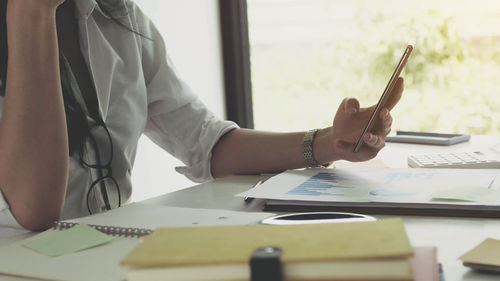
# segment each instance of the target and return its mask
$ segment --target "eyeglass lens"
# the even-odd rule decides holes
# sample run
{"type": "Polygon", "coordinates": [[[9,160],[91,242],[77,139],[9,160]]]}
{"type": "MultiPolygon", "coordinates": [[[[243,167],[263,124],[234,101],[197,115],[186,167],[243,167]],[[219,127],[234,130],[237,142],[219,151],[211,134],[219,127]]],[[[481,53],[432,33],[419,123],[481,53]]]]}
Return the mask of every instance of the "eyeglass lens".
{"type": "Polygon", "coordinates": [[[111,209],[119,207],[121,203],[121,197],[118,185],[115,179],[109,176],[95,180],[89,190],[87,194],[87,204],[88,210],[91,214],[98,213],[111,209]]]}

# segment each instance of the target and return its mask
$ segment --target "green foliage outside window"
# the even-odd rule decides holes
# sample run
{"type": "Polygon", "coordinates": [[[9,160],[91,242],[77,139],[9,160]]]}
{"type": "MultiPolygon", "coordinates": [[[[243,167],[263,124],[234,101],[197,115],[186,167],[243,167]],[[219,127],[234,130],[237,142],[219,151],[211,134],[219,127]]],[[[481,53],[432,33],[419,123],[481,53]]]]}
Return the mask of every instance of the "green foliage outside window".
{"type": "Polygon", "coordinates": [[[361,32],[341,40],[272,44],[252,44],[252,71],[255,123],[257,128],[288,131],[328,126],[339,104],[344,97],[351,96],[358,98],[364,106],[376,103],[407,43],[416,39],[415,49],[402,75],[405,80],[405,90],[402,100],[393,111],[394,129],[450,133],[491,134],[500,134],[500,36],[486,33],[468,37],[458,34],[457,17],[446,15],[437,10],[429,9],[425,13],[390,16],[377,14],[357,20],[353,29],[361,32]]]}

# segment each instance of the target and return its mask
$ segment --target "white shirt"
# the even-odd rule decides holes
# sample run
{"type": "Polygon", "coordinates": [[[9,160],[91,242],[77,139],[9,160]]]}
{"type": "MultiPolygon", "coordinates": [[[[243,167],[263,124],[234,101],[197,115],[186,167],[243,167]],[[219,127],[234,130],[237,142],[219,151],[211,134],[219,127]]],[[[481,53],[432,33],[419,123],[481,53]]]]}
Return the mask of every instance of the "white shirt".
{"type": "MultiPolygon", "coordinates": [[[[139,138],[144,133],[161,147],[182,161],[186,166],[175,169],[192,180],[200,182],[211,179],[210,162],[212,148],[222,135],[237,127],[235,123],[218,119],[206,108],[186,84],[178,77],[165,49],[163,40],[153,24],[131,0],[124,0],[124,9],[113,12],[113,16],[129,24],[132,29],[138,31],[142,37],[118,25],[105,15],[94,0],[75,0],[80,34],[81,51],[88,65],[98,96],[100,113],[108,128],[112,137],[114,152],[112,166],[113,176],[118,181],[121,192],[122,204],[130,198],[132,187],[130,178],[139,138]]],[[[95,171],[81,166],[77,157],[71,157],[68,186],[63,211],[62,219],[88,215],[86,195],[92,182],[96,179],[95,171]]],[[[0,191],[0,232],[3,227],[20,227],[14,219],[3,196],[0,191]]],[[[99,150],[108,149],[102,139],[96,137],[99,144],[99,150]]],[[[0,113],[3,106],[3,97],[0,97],[0,113]]],[[[87,149],[93,148],[87,144],[87,149]]]]}

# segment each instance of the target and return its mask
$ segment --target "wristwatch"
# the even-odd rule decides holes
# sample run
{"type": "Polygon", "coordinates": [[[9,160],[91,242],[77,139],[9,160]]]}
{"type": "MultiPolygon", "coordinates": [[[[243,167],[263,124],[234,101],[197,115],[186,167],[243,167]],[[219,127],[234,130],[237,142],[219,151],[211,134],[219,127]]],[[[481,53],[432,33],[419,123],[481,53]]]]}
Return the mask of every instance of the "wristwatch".
{"type": "Polygon", "coordinates": [[[326,167],[331,163],[323,164],[318,163],[314,157],[313,150],[313,145],[316,133],[317,133],[318,129],[313,129],[306,132],[303,139],[302,146],[303,157],[306,165],[306,167],[326,167]]]}

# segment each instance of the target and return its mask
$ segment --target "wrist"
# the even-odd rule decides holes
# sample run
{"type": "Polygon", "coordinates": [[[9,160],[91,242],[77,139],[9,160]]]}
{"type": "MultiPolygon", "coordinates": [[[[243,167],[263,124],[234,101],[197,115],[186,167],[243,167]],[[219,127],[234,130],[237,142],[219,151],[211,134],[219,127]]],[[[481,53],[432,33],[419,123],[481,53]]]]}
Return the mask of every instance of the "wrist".
{"type": "Polygon", "coordinates": [[[340,159],[334,153],[334,146],[332,134],[332,127],[328,127],[319,130],[316,134],[315,139],[313,145],[314,158],[315,158],[317,162],[323,164],[330,163],[340,159]]]}
{"type": "Polygon", "coordinates": [[[325,155],[321,151],[317,151],[320,146],[318,144],[319,135],[322,135],[321,130],[315,129],[305,132],[302,143],[302,153],[304,161],[306,167],[322,167],[320,166],[327,167],[330,163],[330,161],[323,161],[324,157],[317,157],[325,155]]]}

